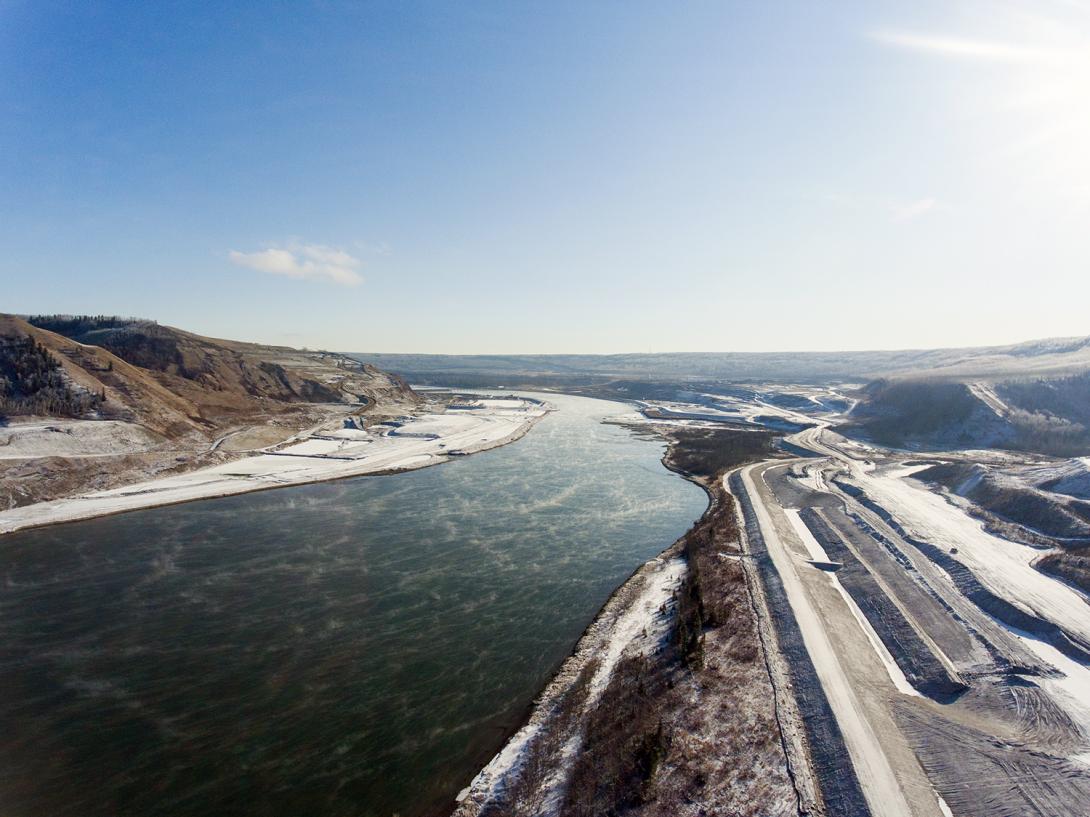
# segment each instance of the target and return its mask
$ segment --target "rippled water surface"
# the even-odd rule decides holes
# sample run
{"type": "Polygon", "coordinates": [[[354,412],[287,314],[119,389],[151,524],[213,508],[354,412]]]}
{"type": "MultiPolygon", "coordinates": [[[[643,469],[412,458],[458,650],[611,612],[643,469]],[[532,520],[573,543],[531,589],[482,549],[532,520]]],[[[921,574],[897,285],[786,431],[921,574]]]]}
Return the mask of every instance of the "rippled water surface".
{"type": "Polygon", "coordinates": [[[703,493],[660,466],[661,445],[599,420],[625,409],[616,403],[549,395],[559,409],[514,445],[424,470],[396,476],[362,478],[145,511],[4,537],[0,542],[0,808],[3,817],[62,815],[376,815],[441,813],[525,714],[528,706],[612,590],[638,565],[676,539],[705,508],[703,493]]]}

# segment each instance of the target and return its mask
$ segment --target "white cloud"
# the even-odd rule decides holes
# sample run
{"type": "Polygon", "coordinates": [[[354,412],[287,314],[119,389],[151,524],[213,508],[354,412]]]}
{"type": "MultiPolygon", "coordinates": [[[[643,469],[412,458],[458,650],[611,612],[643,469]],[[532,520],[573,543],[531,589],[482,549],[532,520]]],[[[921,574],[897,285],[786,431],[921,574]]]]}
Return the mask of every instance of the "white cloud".
{"type": "Polygon", "coordinates": [[[327,280],[341,285],[352,286],[359,284],[363,279],[357,270],[361,265],[360,260],[340,249],[319,245],[293,244],[286,249],[274,247],[247,253],[234,250],[229,251],[229,260],[236,265],[266,273],[307,280],[327,280]]]}
{"type": "Polygon", "coordinates": [[[1000,62],[1013,62],[1028,63],[1057,61],[1064,56],[1063,52],[992,41],[947,36],[896,31],[879,31],[871,34],[872,39],[884,44],[912,50],[928,52],[942,56],[1000,62]]]}
{"type": "Polygon", "coordinates": [[[937,199],[930,197],[926,197],[904,204],[892,207],[892,219],[894,222],[901,223],[912,221],[934,210],[945,207],[939,203],[937,199]]]}

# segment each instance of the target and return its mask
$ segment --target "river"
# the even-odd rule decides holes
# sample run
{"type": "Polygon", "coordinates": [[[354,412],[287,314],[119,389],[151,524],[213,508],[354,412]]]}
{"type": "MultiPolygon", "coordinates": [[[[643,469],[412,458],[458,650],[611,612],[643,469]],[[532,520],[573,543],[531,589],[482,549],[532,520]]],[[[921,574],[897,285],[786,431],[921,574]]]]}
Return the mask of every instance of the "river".
{"type": "Polygon", "coordinates": [[[13,534],[0,540],[0,809],[4,817],[75,815],[215,815],[409,817],[443,813],[459,790],[502,744],[611,592],[636,568],[679,537],[706,507],[704,492],[661,466],[662,444],[600,420],[627,410],[617,403],[551,394],[544,396],[558,408],[515,444],[420,471],[297,487],[155,509],[13,534]]]}

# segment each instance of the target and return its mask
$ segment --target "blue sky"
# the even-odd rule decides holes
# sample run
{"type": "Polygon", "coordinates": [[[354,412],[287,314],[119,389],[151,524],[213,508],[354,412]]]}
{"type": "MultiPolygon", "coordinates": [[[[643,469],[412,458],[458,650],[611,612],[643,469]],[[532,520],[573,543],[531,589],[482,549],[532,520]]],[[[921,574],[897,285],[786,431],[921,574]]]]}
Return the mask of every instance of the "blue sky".
{"type": "Polygon", "coordinates": [[[1090,9],[1078,0],[793,3],[509,2],[485,3],[61,3],[0,1],[0,279],[4,311],[135,314],[220,337],[357,351],[493,353],[904,348],[1013,342],[1034,337],[1090,333],[1090,9]]]}

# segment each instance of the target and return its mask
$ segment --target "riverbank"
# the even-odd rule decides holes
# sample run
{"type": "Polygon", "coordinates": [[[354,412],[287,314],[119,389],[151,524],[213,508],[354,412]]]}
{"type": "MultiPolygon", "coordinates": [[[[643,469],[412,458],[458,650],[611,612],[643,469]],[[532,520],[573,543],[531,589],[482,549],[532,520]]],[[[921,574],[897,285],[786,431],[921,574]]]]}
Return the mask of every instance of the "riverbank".
{"type": "Polygon", "coordinates": [[[742,553],[734,505],[716,477],[729,465],[769,454],[770,434],[760,441],[744,430],[682,430],[663,427],[653,429],[669,442],[662,464],[705,490],[709,507],[689,531],[657,557],[647,562],[614,592],[538,700],[526,723],[460,795],[455,817],[614,814],[619,807],[638,815],[672,815],[685,813],[794,814],[799,800],[780,728],[742,553]]]}
{"type": "Polygon", "coordinates": [[[526,723],[458,796],[459,805],[454,814],[458,817],[494,814],[496,808],[525,806],[527,800],[550,805],[555,812],[564,793],[565,775],[579,751],[579,720],[599,705],[611,677],[621,659],[660,651],[670,636],[676,592],[685,572],[680,540],[657,557],[646,562],[614,592],[581,637],[569,657],[539,697],[526,723]]]}
{"type": "Polygon", "coordinates": [[[38,527],[199,500],[361,476],[397,473],[431,466],[512,443],[521,438],[552,409],[548,403],[530,398],[514,397],[491,398],[477,395],[451,404],[445,411],[406,417],[363,428],[345,423],[343,428],[317,429],[240,459],[168,477],[12,508],[0,513],[0,534],[38,527]]]}

